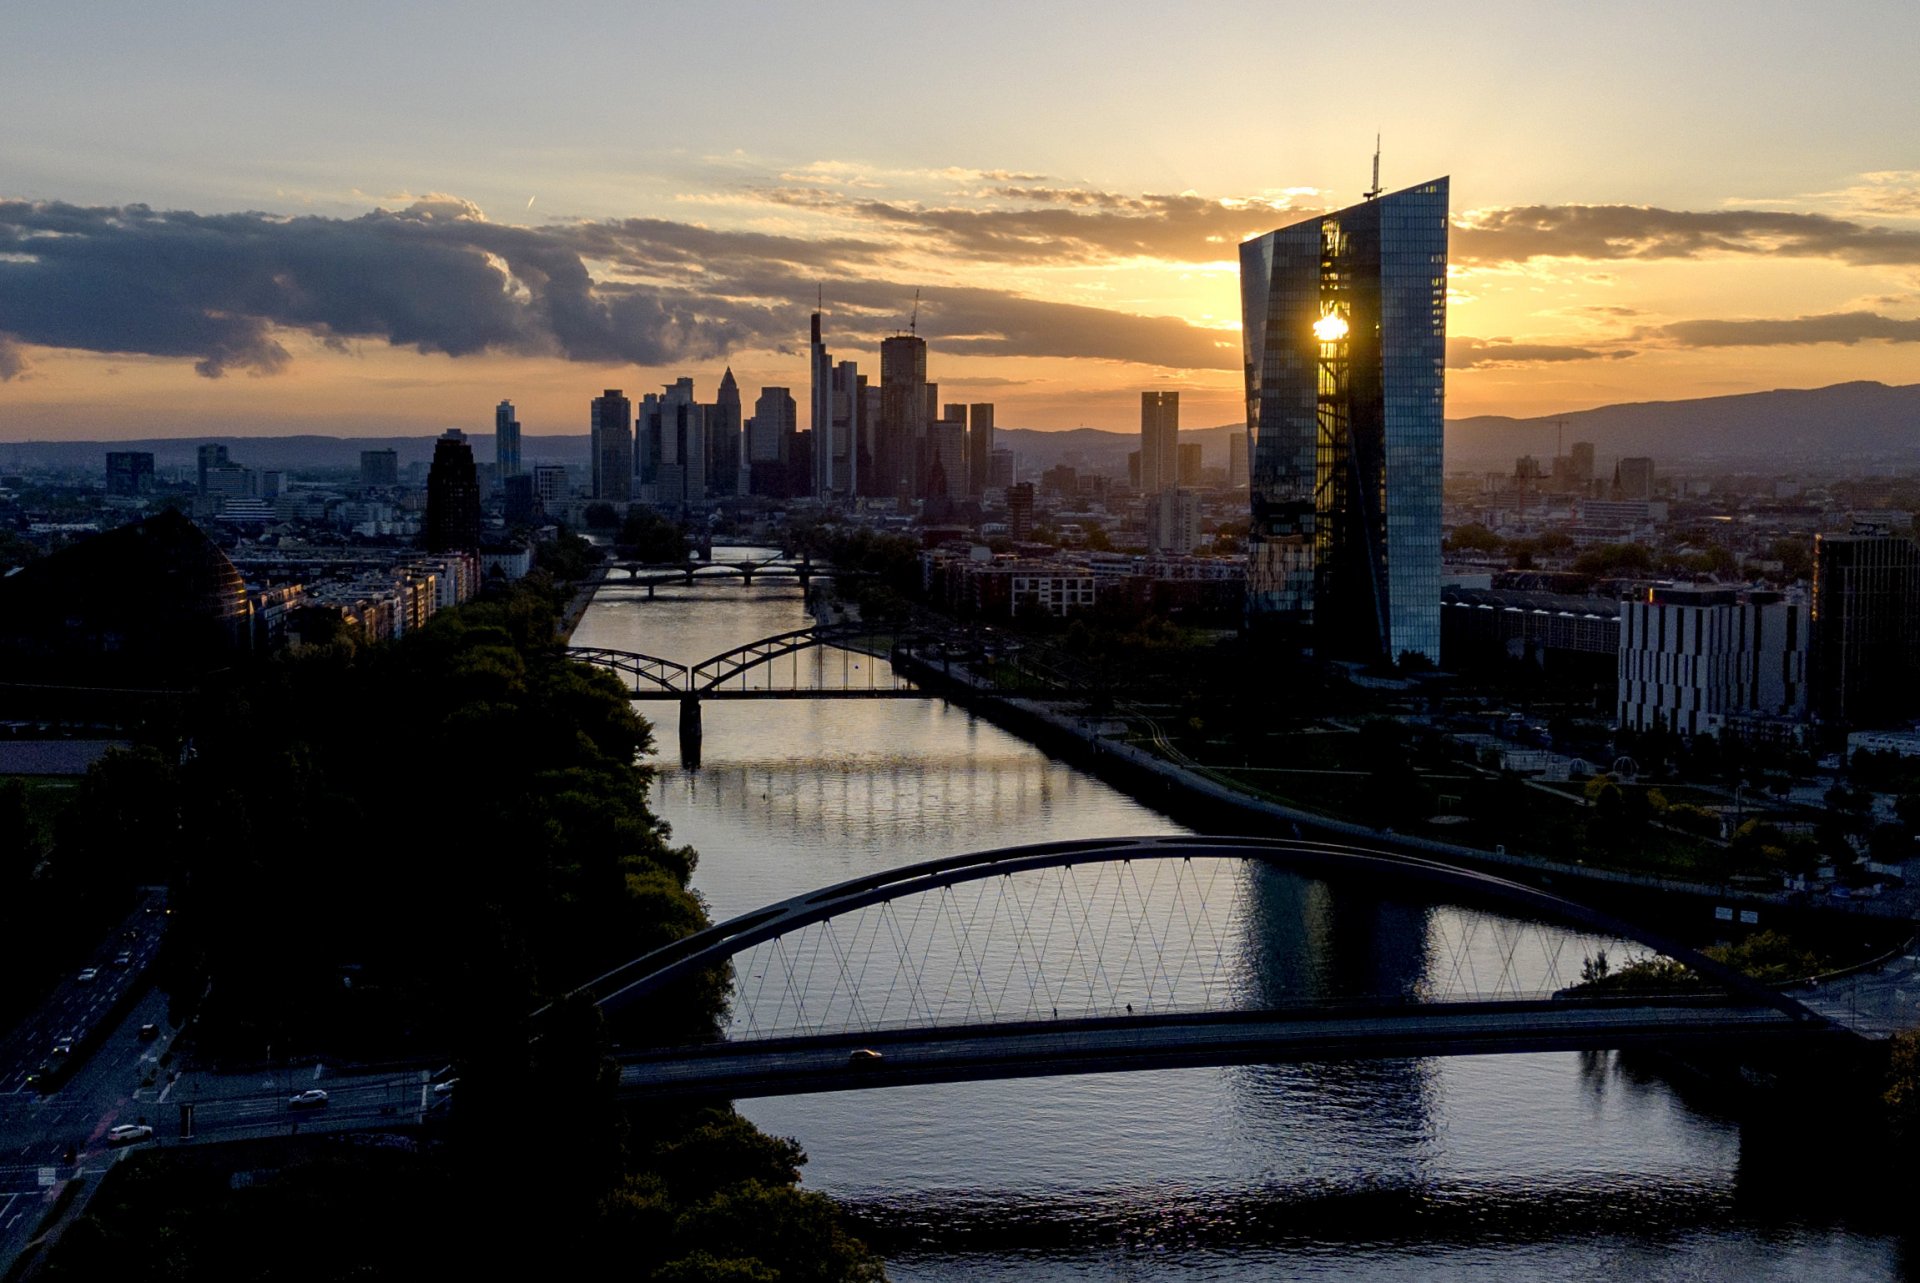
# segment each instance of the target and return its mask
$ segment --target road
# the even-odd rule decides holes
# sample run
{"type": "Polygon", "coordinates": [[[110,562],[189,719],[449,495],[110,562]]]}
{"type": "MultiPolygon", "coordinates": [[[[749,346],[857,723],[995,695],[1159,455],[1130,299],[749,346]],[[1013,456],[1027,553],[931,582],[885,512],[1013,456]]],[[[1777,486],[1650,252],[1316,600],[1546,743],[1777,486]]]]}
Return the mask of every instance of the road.
{"type": "Polygon", "coordinates": [[[1678,1001],[1632,1006],[1543,1002],[1447,1004],[1389,1014],[1265,1013],[1061,1021],[1008,1027],[999,1031],[908,1031],[722,1044],[698,1052],[622,1057],[619,1087],[624,1094],[649,1097],[700,1096],[750,1097],[916,1084],[1242,1063],[1500,1053],[1674,1045],[1685,1041],[1821,1037],[1823,1033],[1770,1008],[1732,1008],[1678,1001]],[[849,1057],[858,1047],[879,1051],[882,1059],[856,1062],[849,1057]]]}
{"type": "Polygon", "coordinates": [[[1908,955],[1875,970],[1865,971],[1816,985],[1791,991],[1793,996],[1811,1008],[1862,1035],[1875,1038],[1887,1038],[1897,1033],[1920,1029],[1920,957],[1908,955]]]}

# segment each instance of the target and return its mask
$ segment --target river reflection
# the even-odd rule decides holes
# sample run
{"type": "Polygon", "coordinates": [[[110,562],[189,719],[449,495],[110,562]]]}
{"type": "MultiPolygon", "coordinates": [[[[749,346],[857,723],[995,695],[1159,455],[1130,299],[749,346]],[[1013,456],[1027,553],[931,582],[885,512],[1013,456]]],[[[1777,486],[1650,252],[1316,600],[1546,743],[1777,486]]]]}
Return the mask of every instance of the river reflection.
{"type": "MultiPolygon", "coordinates": [[[[1612,1055],[1555,1054],[1171,1071],[964,1084],[743,1102],[742,1111],[767,1130],[796,1137],[809,1152],[808,1183],[846,1201],[899,1280],[1236,1279],[1877,1279],[1901,1276],[1904,1255],[1895,1237],[1852,1228],[1833,1210],[1800,1211],[1749,1191],[1778,1171],[1748,1154],[1734,1122],[1688,1106],[1667,1084],[1623,1071],[1612,1055]]],[[[1163,816],[956,707],[919,701],[716,702],[705,709],[704,767],[681,770],[671,717],[658,722],[656,808],[701,855],[695,881],[716,919],[862,874],[947,854],[1033,842],[1183,830],[1163,816]]],[[[1256,997],[1407,991],[1435,975],[1435,958],[1465,939],[1471,916],[1265,872],[1248,876],[1237,920],[1249,988],[1256,997]]],[[[808,624],[797,590],[753,588],[602,592],[575,640],[693,662],[758,637],[808,624]]],[[[1512,952],[1485,922],[1473,929],[1475,959],[1512,952]]],[[[1547,983],[1551,946],[1541,946],[1525,984],[1547,983]]]]}

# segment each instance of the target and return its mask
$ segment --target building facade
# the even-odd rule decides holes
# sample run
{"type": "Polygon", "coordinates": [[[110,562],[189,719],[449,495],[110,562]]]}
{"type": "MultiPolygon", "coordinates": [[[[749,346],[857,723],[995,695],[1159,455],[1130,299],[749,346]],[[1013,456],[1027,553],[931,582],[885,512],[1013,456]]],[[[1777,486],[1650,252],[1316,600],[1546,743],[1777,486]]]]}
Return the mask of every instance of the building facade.
{"type": "Polygon", "coordinates": [[[976,498],[984,494],[990,483],[990,460],[993,449],[994,429],[994,405],[990,403],[972,403],[968,409],[968,450],[967,494],[976,498]]]}
{"type": "Polygon", "coordinates": [[[154,456],[151,452],[117,451],[106,453],[106,494],[117,497],[136,497],[151,494],[154,486],[154,456]]]}
{"type": "Polygon", "coordinates": [[[1814,635],[1813,673],[1816,711],[1825,722],[1864,727],[1892,725],[1920,715],[1920,545],[1908,535],[1857,525],[1854,533],[1815,536],[1812,610],[1814,635]]]}
{"type": "Polygon", "coordinates": [[[1151,496],[1179,484],[1178,430],[1179,418],[1178,392],[1167,391],[1141,393],[1141,442],[1140,487],[1142,493],[1151,496]]]}
{"type": "Polygon", "coordinates": [[[1241,245],[1243,336],[1251,461],[1248,620],[1328,655],[1395,660],[1412,653],[1438,662],[1439,634],[1448,180],[1444,177],[1271,232],[1241,245]]]}
{"type": "Polygon", "coordinates": [[[608,389],[591,403],[591,496],[595,501],[626,502],[631,499],[634,465],[632,404],[620,389],[608,389]]]}
{"type": "Polygon", "coordinates": [[[1724,587],[1660,584],[1621,602],[1619,624],[1618,716],[1621,727],[1640,731],[1662,729],[1685,735],[1716,734],[1735,718],[1763,718],[1803,722],[1808,710],[1809,619],[1806,605],[1771,593],[1740,593],[1724,587]]]}
{"type": "Polygon", "coordinates": [[[462,431],[451,429],[436,441],[428,476],[426,510],[423,532],[424,547],[430,552],[471,551],[478,548],[480,542],[482,511],[476,467],[472,450],[462,431]]]}
{"type": "Polygon", "coordinates": [[[521,426],[516,416],[515,408],[510,400],[503,400],[496,406],[495,436],[497,477],[503,481],[507,478],[519,475],[521,471],[521,426]]]}

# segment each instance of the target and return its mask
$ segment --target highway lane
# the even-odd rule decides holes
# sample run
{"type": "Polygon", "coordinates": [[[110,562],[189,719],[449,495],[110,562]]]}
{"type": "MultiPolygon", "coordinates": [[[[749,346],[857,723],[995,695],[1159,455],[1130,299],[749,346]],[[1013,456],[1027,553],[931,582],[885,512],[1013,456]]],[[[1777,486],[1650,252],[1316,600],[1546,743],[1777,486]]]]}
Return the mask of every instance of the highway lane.
{"type": "Polygon", "coordinates": [[[1595,1049],[1674,1044],[1690,1039],[1801,1038],[1821,1035],[1773,1008],[1704,1008],[1695,1002],[1641,1007],[1524,1004],[1524,1010],[1503,1012],[1486,1003],[1385,1016],[1219,1019],[1074,1022],[957,1036],[905,1032],[783,1040],[759,1048],[746,1041],[705,1052],[624,1057],[620,1074],[620,1091],[630,1095],[750,1097],[942,1082],[1242,1063],[1595,1049]],[[853,1062],[849,1054],[860,1047],[878,1050],[881,1060],[853,1062]]]}

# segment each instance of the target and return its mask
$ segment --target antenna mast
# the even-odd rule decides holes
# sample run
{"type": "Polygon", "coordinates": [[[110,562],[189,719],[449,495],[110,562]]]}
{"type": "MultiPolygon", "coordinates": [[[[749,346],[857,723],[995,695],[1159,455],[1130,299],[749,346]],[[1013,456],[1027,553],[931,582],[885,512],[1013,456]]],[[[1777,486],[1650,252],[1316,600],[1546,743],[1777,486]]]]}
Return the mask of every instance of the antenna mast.
{"type": "Polygon", "coordinates": [[[1373,160],[1372,177],[1372,186],[1365,194],[1365,199],[1369,201],[1377,199],[1381,194],[1380,171],[1381,150],[1380,141],[1380,135],[1377,131],[1376,138],[1376,149],[1373,160]]]}
{"type": "Polygon", "coordinates": [[[916,287],[912,316],[910,322],[910,335],[917,337],[917,314],[920,297],[920,290],[916,287]]]}

